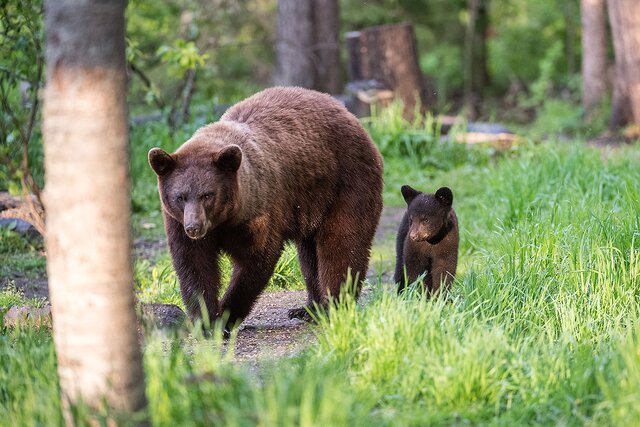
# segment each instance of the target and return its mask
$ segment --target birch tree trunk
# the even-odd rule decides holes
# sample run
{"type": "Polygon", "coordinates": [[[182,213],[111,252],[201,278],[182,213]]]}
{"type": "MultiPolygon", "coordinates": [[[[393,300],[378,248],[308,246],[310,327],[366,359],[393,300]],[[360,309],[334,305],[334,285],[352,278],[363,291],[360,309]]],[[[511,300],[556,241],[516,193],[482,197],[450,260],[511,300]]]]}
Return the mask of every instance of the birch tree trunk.
{"type": "Polygon", "coordinates": [[[582,96],[582,103],[583,107],[587,113],[600,104],[607,90],[607,50],[605,8],[605,0],[581,0],[582,49],[582,75],[583,79],[582,96]]]}
{"type": "Polygon", "coordinates": [[[44,199],[47,211],[47,265],[60,384],[66,421],[72,425],[70,406],[81,401],[96,409],[105,403],[116,412],[130,413],[145,408],[144,381],[135,319],[131,257],[129,175],[127,114],[125,100],[126,90],[124,28],[125,0],[100,1],[46,0],[46,86],[44,94],[44,137],[46,180],[44,199]]]}

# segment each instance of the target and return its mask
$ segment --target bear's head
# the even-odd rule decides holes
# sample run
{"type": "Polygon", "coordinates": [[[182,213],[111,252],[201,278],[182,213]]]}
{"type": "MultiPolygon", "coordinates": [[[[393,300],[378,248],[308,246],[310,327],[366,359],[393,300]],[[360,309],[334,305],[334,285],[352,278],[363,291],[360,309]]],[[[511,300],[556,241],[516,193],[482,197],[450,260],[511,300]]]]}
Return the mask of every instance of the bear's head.
{"type": "Polygon", "coordinates": [[[167,214],[183,225],[186,235],[192,239],[200,239],[217,226],[224,223],[236,215],[239,208],[237,197],[237,174],[242,158],[242,150],[238,145],[232,144],[213,149],[211,144],[194,142],[182,146],[176,153],[170,154],[159,148],[152,148],[148,154],[148,161],[158,178],[158,185],[163,208],[167,214]]]}
{"type": "Polygon", "coordinates": [[[453,197],[452,191],[447,187],[443,187],[437,190],[435,194],[419,192],[408,185],[404,185],[401,189],[402,194],[408,206],[409,228],[408,235],[411,240],[417,242],[426,241],[432,244],[438,243],[446,234],[451,226],[449,215],[452,209],[453,197]]]}

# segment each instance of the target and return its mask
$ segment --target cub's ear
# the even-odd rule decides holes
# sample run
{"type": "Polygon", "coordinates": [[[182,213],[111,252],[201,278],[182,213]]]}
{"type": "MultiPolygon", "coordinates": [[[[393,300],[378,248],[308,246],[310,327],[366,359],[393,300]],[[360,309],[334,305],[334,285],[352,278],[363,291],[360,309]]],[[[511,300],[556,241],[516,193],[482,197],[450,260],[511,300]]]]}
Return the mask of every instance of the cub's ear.
{"type": "Polygon", "coordinates": [[[232,144],[221,149],[217,155],[214,161],[215,166],[224,171],[231,172],[236,172],[240,165],[242,158],[242,152],[239,146],[232,144]]]}
{"type": "Polygon", "coordinates": [[[172,171],[175,166],[175,159],[163,150],[159,148],[152,148],[148,154],[148,161],[151,167],[158,176],[163,176],[172,171]]]}
{"type": "Polygon", "coordinates": [[[414,198],[420,194],[421,194],[421,192],[416,190],[410,186],[408,185],[403,185],[401,188],[402,196],[403,194],[404,199],[408,205],[412,202],[414,198]]]}
{"type": "Polygon", "coordinates": [[[435,196],[438,200],[446,206],[451,208],[453,201],[453,194],[451,190],[447,187],[441,187],[436,191],[435,196]]]}

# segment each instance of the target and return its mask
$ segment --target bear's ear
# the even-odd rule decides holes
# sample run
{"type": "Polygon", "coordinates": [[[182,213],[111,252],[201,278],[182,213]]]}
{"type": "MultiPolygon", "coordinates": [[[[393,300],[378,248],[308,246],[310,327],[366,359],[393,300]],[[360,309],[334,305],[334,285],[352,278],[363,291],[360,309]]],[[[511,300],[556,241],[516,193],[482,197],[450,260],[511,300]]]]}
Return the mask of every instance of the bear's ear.
{"type": "Polygon", "coordinates": [[[236,172],[240,165],[242,158],[242,152],[239,146],[233,144],[222,148],[216,157],[214,162],[215,166],[224,171],[231,172],[236,172]]]}
{"type": "Polygon", "coordinates": [[[158,176],[162,176],[172,171],[175,166],[175,160],[167,153],[163,150],[159,148],[152,148],[148,154],[148,160],[151,167],[158,176]]]}
{"type": "Polygon", "coordinates": [[[408,206],[413,200],[413,199],[421,193],[410,186],[408,185],[404,185],[400,188],[403,196],[408,206]]]}
{"type": "Polygon", "coordinates": [[[436,191],[435,196],[438,200],[446,206],[451,208],[453,201],[453,194],[451,190],[447,187],[441,187],[436,191]]]}

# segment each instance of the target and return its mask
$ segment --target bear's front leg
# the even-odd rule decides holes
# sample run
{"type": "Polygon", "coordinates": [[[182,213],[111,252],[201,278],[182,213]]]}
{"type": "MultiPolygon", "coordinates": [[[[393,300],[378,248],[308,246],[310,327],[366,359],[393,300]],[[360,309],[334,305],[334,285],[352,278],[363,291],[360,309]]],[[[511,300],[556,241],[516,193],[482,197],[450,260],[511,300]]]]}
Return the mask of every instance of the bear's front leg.
{"type": "Polygon", "coordinates": [[[182,298],[189,316],[192,320],[209,318],[210,323],[214,321],[218,313],[218,291],[220,284],[220,274],[218,262],[219,251],[211,238],[205,238],[194,240],[189,238],[184,231],[182,224],[165,214],[165,222],[169,246],[175,270],[178,276],[182,298]],[[203,304],[207,312],[205,317],[201,309],[203,304]]]}
{"type": "Polygon", "coordinates": [[[233,271],[229,286],[221,302],[220,315],[225,313],[229,316],[227,322],[226,330],[228,331],[239,324],[250,312],[258,296],[266,287],[275,267],[280,254],[279,251],[276,253],[262,253],[233,258],[233,271]]]}
{"type": "Polygon", "coordinates": [[[455,277],[457,262],[457,251],[456,255],[442,256],[434,260],[431,275],[432,280],[430,289],[429,289],[431,296],[437,293],[446,292],[451,286],[455,277]]]}

